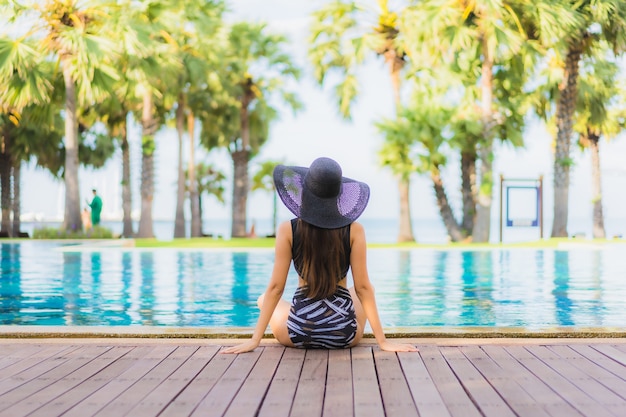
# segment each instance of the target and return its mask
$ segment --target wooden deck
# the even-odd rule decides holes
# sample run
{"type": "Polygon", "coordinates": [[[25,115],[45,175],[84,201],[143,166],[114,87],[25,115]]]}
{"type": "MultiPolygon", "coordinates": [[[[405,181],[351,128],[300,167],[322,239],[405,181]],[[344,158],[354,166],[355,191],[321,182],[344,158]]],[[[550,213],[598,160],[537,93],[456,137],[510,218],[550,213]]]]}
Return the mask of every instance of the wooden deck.
{"type": "Polygon", "coordinates": [[[325,416],[401,416],[553,416],[626,416],[626,339],[419,339],[405,340],[417,345],[421,352],[396,354],[380,351],[370,340],[353,349],[336,351],[286,349],[267,339],[255,352],[239,355],[218,354],[221,347],[234,341],[193,339],[0,339],[0,416],[202,416],[325,416]]]}

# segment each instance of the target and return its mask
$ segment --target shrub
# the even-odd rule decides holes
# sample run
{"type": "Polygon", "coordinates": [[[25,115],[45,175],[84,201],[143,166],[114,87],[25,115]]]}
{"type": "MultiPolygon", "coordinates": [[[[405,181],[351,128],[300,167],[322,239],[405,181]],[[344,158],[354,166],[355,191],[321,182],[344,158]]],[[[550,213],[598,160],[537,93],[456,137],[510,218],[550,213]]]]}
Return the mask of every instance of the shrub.
{"type": "Polygon", "coordinates": [[[58,229],[50,227],[40,228],[34,229],[33,234],[33,239],[108,239],[113,238],[113,234],[110,229],[100,226],[96,226],[86,231],[80,230],[74,231],[63,229],[62,228],[58,229]]]}

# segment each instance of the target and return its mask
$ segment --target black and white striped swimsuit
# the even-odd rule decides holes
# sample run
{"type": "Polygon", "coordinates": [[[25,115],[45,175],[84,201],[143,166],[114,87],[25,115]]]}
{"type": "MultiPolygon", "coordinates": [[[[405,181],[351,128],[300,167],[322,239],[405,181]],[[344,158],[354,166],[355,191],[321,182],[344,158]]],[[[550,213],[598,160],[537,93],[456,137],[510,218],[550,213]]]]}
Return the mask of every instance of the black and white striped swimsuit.
{"type": "MultiPolygon", "coordinates": [[[[350,345],[356,336],[357,324],[353,302],[349,290],[344,287],[338,286],[337,291],[331,296],[321,299],[313,299],[305,297],[305,288],[299,287],[295,292],[287,322],[289,337],[295,346],[301,348],[344,348],[350,345]]],[[[293,238],[292,255],[296,271],[301,276],[300,246],[297,231],[297,219],[293,219],[292,224],[293,238]]],[[[350,252],[350,226],[347,225],[344,235],[344,249],[345,257],[343,261],[344,267],[341,279],[346,276],[349,268],[350,252]]]]}

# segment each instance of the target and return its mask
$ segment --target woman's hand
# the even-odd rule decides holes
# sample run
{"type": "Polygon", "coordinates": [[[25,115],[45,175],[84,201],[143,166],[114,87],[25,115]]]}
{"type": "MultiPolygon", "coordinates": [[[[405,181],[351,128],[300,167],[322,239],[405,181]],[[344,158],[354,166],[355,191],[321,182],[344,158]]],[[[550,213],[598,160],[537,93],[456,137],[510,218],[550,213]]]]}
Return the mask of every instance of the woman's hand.
{"type": "Polygon", "coordinates": [[[252,339],[238,345],[232,346],[220,351],[220,353],[225,353],[230,354],[235,353],[235,354],[248,352],[252,351],[259,346],[259,342],[255,341],[252,339]]]}
{"type": "Polygon", "coordinates": [[[385,341],[381,343],[380,342],[379,346],[383,351],[400,352],[416,352],[419,350],[415,346],[408,344],[392,343],[394,342],[385,341]]]}

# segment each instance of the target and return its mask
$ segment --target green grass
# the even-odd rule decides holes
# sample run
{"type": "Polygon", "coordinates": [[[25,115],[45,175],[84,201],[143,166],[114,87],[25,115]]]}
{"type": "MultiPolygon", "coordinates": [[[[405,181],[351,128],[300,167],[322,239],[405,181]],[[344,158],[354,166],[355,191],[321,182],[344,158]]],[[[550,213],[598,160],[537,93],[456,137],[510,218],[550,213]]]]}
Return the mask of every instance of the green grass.
{"type": "MultiPolygon", "coordinates": [[[[626,244],[626,240],[620,239],[597,239],[593,240],[569,238],[554,238],[550,239],[515,243],[482,243],[478,244],[464,243],[431,244],[413,243],[368,243],[368,248],[415,249],[486,249],[509,248],[555,248],[564,243],[576,245],[601,244],[626,244]]],[[[135,242],[135,247],[146,248],[240,248],[274,248],[275,238],[244,238],[222,239],[206,238],[176,239],[165,241],[137,238],[135,242]]]]}
{"type": "Polygon", "coordinates": [[[252,239],[248,238],[217,239],[211,238],[188,238],[175,239],[167,241],[162,241],[155,239],[135,238],[135,247],[148,248],[237,248],[274,248],[275,239],[271,238],[256,238],[252,239]]]}
{"type": "Polygon", "coordinates": [[[50,227],[38,228],[34,229],[32,238],[35,239],[110,239],[114,237],[110,229],[100,226],[95,226],[85,231],[81,229],[76,231],[67,230],[60,228],[59,229],[50,227]]]}

